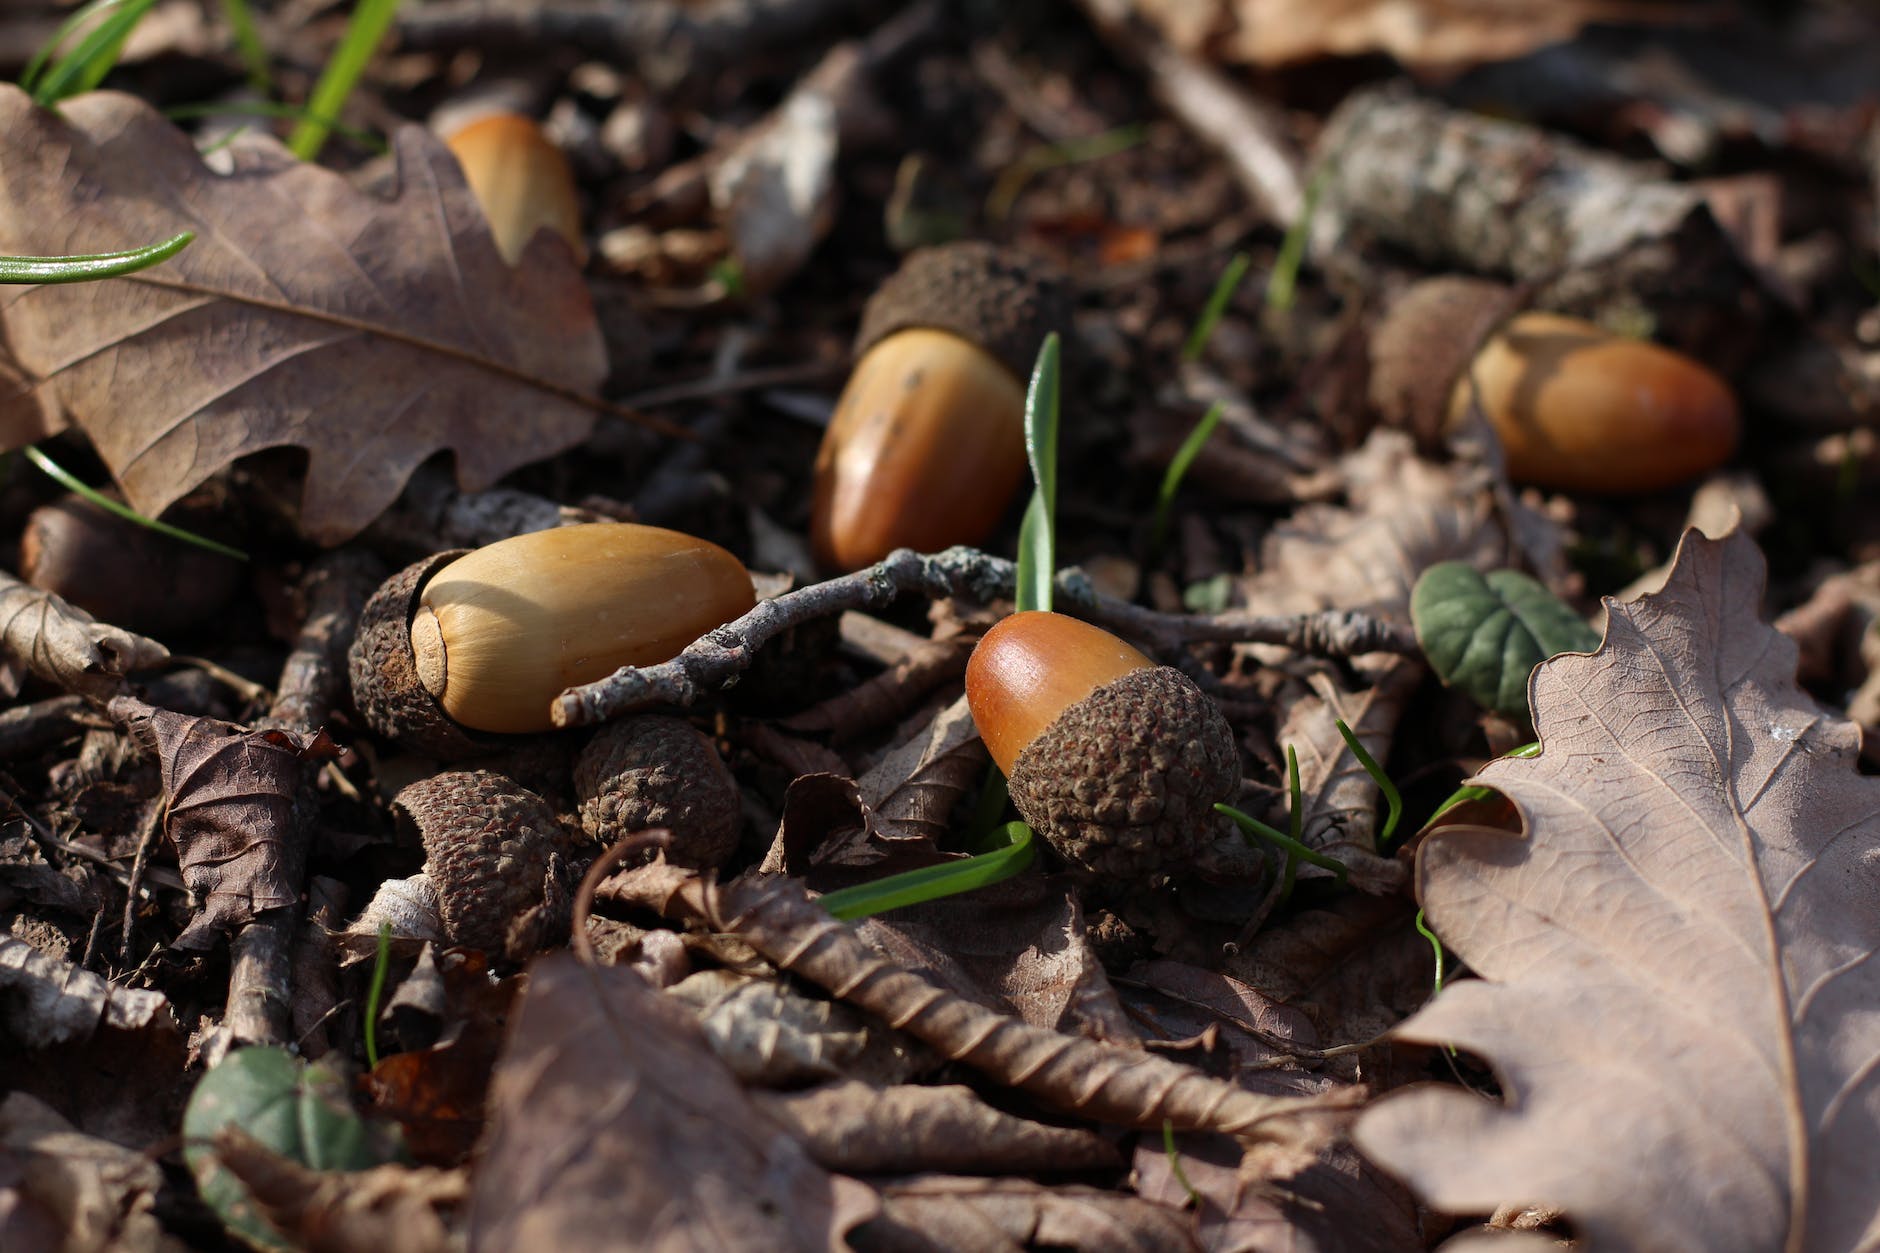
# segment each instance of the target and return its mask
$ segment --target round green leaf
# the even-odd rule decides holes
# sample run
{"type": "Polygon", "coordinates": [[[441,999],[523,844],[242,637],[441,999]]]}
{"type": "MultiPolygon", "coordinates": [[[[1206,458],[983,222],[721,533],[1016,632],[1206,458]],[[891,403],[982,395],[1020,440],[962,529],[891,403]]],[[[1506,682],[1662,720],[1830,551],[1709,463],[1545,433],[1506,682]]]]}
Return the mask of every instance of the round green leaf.
{"type": "Polygon", "coordinates": [[[1591,652],[1599,646],[1599,636],[1574,611],[1537,581],[1515,570],[1500,570],[1484,575],[1463,562],[1444,562],[1426,569],[1417,581],[1411,597],[1412,618],[1419,642],[1439,677],[1488,708],[1527,717],[1527,681],[1535,664],[1562,652],[1591,652]]]}
{"type": "Polygon", "coordinates": [[[246,1186],[222,1166],[214,1153],[213,1138],[223,1127],[234,1124],[279,1155],[316,1170],[363,1170],[390,1159],[381,1139],[351,1108],[344,1079],[319,1065],[305,1066],[282,1048],[254,1047],[236,1050],[200,1080],[190,1098],[183,1118],[186,1157],[203,1197],[232,1233],[259,1250],[283,1250],[291,1248],[253,1206],[246,1186]]]}

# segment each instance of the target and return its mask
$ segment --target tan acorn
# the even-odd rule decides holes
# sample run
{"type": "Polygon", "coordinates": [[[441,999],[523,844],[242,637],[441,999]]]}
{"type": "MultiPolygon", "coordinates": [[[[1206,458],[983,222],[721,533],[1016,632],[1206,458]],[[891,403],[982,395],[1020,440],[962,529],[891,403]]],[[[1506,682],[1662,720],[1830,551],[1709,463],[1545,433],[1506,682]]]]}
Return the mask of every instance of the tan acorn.
{"type": "Polygon", "coordinates": [[[980,640],[968,665],[965,688],[976,725],[994,760],[1007,775],[1011,798],[1020,815],[1067,861],[1093,874],[1117,880],[1183,872],[1194,866],[1225,829],[1212,805],[1233,799],[1239,784],[1239,757],[1231,730],[1213,700],[1177,669],[1157,666],[1132,646],[1102,629],[1061,614],[1025,611],[1000,621],[980,640]]]}
{"type": "Polygon", "coordinates": [[[857,364],[837,404],[816,460],[810,536],[818,561],[831,569],[853,570],[879,560],[898,547],[929,551],[982,541],[996,527],[1027,471],[1023,429],[1025,382],[1048,332],[1069,333],[1070,301],[1068,283],[1042,263],[1010,250],[970,241],[916,251],[868,302],[856,342],[857,364]]]}
{"type": "Polygon", "coordinates": [[[1512,290],[1483,280],[1450,277],[1417,283],[1397,301],[1372,338],[1372,400],[1386,420],[1411,430],[1430,449],[1478,403],[1498,439],[1511,480],[1565,490],[1604,493],[1644,493],[1677,486],[1721,465],[1736,450],[1741,424],[1735,393],[1715,373],[1683,354],[1655,344],[1611,334],[1592,323],[1547,312],[1514,313],[1512,290]]]}
{"type": "Polygon", "coordinates": [[[634,524],[594,523],[529,533],[462,554],[442,554],[409,567],[383,585],[366,607],[349,661],[355,702],[373,730],[442,760],[484,755],[504,744],[495,737],[551,730],[550,704],[567,687],[602,678],[623,666],[645,666],[669,660],[695,639],[747,611],[756,603],[749,574],[734,556],[716,545],[679,532],[634,524]]]}
{"type": "Polygon", "coordinates": [[[514,266],[539,228],[548,227],[567,241],[578,263],[585,263],[587,252],[582,229],[579,200],[572,171],[564,154],[551,142],[532,118],[512,113],[495,113],[481,117],[447,136],[446,145],[454,153],[483,212],[504,260],[514,266]]]}

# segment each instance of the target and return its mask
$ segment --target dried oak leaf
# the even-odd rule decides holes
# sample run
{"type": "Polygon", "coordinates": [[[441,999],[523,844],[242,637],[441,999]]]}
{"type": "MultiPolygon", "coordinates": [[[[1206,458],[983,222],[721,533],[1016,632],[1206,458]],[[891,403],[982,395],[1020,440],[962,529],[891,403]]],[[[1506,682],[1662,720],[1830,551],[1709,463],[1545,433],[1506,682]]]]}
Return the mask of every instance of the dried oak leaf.
{"type": "Polygon", "coordinates": [[[183,1253],[187,1245],[166,1233],[156,1214],[156,1196],[165,1181],[155,1158],[80,1131],[48,1105],[21,1091],[0,1099],[0,1248],[15,1250],[55,1249],[63,1253],[183,1253]]]}
{"type": "Polygon", "coordinates": [[[75,693],[102,698],[118,690],[126,674],[162,664],[170,654],[162,645],[143,636],[94,620],[91,616],[51,592],[30,586],[0,571],[0,651],[8,667],[21,666],[34,675],[75,693]]]}
{"type": "Polygon", "coordinates": [[[564,1253],[630,1247],[646,1250],[802,1250],[842,1248],[842,1232],[876,1212],[874,1193],[862,1184],[824,1172],[785,1131],[753,1106],[732,1074],[714,1057],[689,1013],[627,969],[586,966],[568,954],[556,954],[536,963],[490,1087],[491,1126],[473,1182],[468,1241],[469,1250],[556,1249],[564,1253]]]}
{"type": "Polygon", "coordinates": [[[1537,668],[1529,689],[1543,752],[1533,760],[1496,760],[1478,777],[1520,808],[1526,835],[1476,828],[1442,829],[1423,845],[1418,868],[1420,895],[1434,929],[1483,979],[1453,986],[1400,1029],[1400,1036],[1473,1049],[1497,1067],[1504,1102],[1432,1086],[1385,1098],[1357,1124],[1357,1144],[1441,1209],[1468,1213],[1515,1201],[1557,1204],[1593,1247],[1665,1250],[1842,1250],[1880,1245],[1880,780],[1857,775],[1858,729],[1828,715],[1795,684],[1796,647],[1756,617],[1765,563],[1746,536],[1713,541],[1688,532],[1664,592],[1610,609],[1606,640],[1596,654],[1559,656],[1537,668]]]}
{"type": "MultiPolygon", "coordinates": [[[[0,88],[0,254],[91,253],[194,230],[196,241],[165,265],[113,282],[11,288],[3,303],[5,336],[20,367],[43,381],[36,398],[85,431],[135,507],[154,515],[236,458],[275,446],[305,448],[308,458],[300,527],[313,540],[333,545],[353,535],[393,502],[413,469],[442,448],[454,451],[460,486],[480,491],[516,467],[577,445],[593,426],[592,393],[607,371],[605,351],[588,294],[564,247],[538,238],[516,267],[505,266],[453,157],[419,127],[396,136],[398,194],[387,202],[359,190],[338,173],[297,160],[271,138],[249,131],[226,149],[233,171],[213,173],[182,132],[136,98],[106,91],[67,100],[57,113],[38,108],[16,87],[0,88]]],[[[41,435],[32,414],[0,407],[0,435],[10,447],[41,435]]]]}
{"type": "Polygon", "coordinates": [[[158,991],[117,987],[97,975],[35,949],[30,943],[12,936],[0,935],[0,1031],[32,1049],[85,1043],[102,1027],[126,1031],[174,1029],[168,999],[158,991]]]}
{"type": "Polygon", "coordinates": [[[283,730],[251,730],[211,718],[180,715],[122,695],[109,702],[108,713],[159,758],[166,801],[165,831],[176,847],[182,877],[202,909],[174,942],[181,949],[204,949],[214,942],[215,933],[245,924],[261,912],[295,904],[300,897],[295,865],[304,865],[304,852],[290,848],[301,836],[294,808],[306,763],[335,751],[323,734],[305,738],[283,730]]]}

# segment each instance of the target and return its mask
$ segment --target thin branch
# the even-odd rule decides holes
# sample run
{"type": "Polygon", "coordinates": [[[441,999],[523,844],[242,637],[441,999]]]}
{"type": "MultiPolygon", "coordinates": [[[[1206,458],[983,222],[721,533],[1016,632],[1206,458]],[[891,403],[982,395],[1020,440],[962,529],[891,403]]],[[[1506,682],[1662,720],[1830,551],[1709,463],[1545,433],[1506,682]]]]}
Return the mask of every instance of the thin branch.
{"type": "MultiPolygon", "coordinates": [[[[816,619],[851,610],[876,611],[909,592],[931,597],[962,596],[983,604],[1011,597],[1015,582],[1014,563],[968,547],[955,547],[934,555],[900,549],[872,567],[763,601],[747,614],[697,640],[672,661],[644,668],[626,667],[605,678],[563,691],[551,710],[557,727],[590,725],[631,712],[663,706],[689,706],[708,693],[730,686],[753,662],[759,648],[782,633],[816,619]]],[[[1169,653],[1199,642],[1262,643],[1335,659],[1382,651],[1416,656],[1420,650],[1409,626],[1344,610],[1300,615],[1223,614],[1208,616],[1164,614],[1100,594],[1079,569],[1061,571],[1056,581],[1059,608],[1169,653]]]]}

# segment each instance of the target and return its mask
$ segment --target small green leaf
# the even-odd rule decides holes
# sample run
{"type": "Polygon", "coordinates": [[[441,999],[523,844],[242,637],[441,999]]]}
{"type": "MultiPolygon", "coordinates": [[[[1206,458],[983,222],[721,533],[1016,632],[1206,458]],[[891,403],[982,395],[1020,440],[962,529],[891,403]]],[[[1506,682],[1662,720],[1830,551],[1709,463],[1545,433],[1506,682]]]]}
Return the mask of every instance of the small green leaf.
{"type": "Polygon", "coordinates": [[[1054,529],[1060,383],[1060,345],[1057,333],[1047,334],[1038,356],[1027,391],[1025,409],[1025,441],[1035,487],[1021,525],[1017,561],[1016,606],[1019,611],[1051,610],[1055,560],[1054,529]]]}
{"type": "Polygon", "coordinates": [[[1202,312],[1184,345],[1181,355],[1184,361],[1193,362],[1199,360],[1251,264],[1251,257],[1246,252],[1239,252],[1232,257],[1217,281],[1202,312]]]}
{"type": "Polygon", "coordinates": [[[235,1050],[198,1082],[183,1114],[184,1153],[203,1197],[232,1233],[256,1248],[272,1251],[291,1248],[255,1208],[245,1185],[219,1163],[212,1139],[225,1126],[236,1125],[274,1152],[316,1171],[356,1171],[383,1164],[394,1156],[390,1146],[351,1109],[345,1079],[320,1065],[304,1066],[281,1047],[255,1047],[235,1050]]]}
{"type": "Polygon", "coordinates": [[[1487,707],[1506,714],[1528,716],[1527,681],[1535,664],[1563,652],[1589,652],[1599,647],[1599,636],[1568,606],[1531,577],[1514,570],[1500,570],[1484,575],[1462,562],[1444,562],[1425,570],[1412,591],[1411,612],[1418,640],[1439,677],[1487,707]]]}
{"type": "Polygon", "coordinates": [[[37,257],[19,256],[0,257],[0,284],[50,284],[83,282],[121,276],[139,271],[169,259],[195,239],[193,232],[183,232],[167,240],[143,248],[100,254],[37,257]]]}

